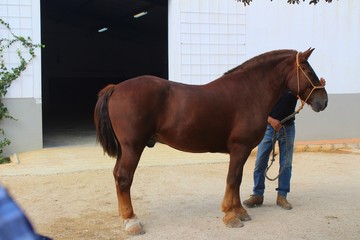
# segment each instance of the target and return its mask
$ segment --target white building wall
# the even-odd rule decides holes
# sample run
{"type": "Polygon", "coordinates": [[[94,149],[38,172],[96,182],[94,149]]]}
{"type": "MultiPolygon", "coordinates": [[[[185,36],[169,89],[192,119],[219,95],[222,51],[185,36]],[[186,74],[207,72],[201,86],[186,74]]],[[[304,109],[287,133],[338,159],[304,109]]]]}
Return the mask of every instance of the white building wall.
{"type": "Polygon", "coordinates": [[[169,0],[169,78],[176,81],[195,84],[205,83],[214,79],[229,69],[240,64],[245,60],[267,51],[278,49],[292,49],[303,51],[313,46],[315,50],[309,61],[317,73],[327,79],[327,89],[329,93],[360,93],[359,71],[358,71],[360,55],[358,47],[360,40],[360,1],[334,1],[329,4],[322,0],[316,5],[310,5],[306,2],[298,4],[289,4],[285,1],[256,0],[246,7],[241,2],[214,0],[209,1],[193,0],[169,0]]]}
{"type": "Polygon", "coordinates": [[[310,107],[305,107],[297,116],[297,129],[296,140],[318,140],[331,139],[360,138],[360,109],[358,105],[360,98],[360,51],[359,47],[360,39],[360,1],[350,0],[334,1],[330,4],[322,0],[316,5],[309,5],[308,2],[292,5],[284,1],[264,1],[256,0],[246,7],[246,31],[247,39],[246,46],[247,58],[275,49],[293,49],[304,51],[311,46],[316,49],[308,60],[319,77],[323,77],[327,80],[326,87],[329,94],[329,104],[325,111],[318,113],[313,112],[310,107]]]}
{"type": "MultiPolygon", "coordinates": [[[[41,49],[35,49],[36,57],[27,67],[20,77],[11,84],[6,95],[2,100],[12,116],[17,119],[17,121],[6,119],[0,120],[0,128],[4,129],[6,138],[11,139],[11,145],[4,148],[4,156],[19,152],[42,148],[42,115],[41,92],[41,49]]],[[[41,43],[40,6],[40,0],[0,0],[0,16],[5,22],[9,23],[13,33],[18,36],[29,37],[33,40],[33,43],[41,43]]],[[[19,46],[14,46],[6,51],[3,56],[8,68],[19,66],[19,60],[16,51],[19,46]]],[[[1,33],[1,37],[10,38],[12,37],[6,28],[2,26],[1,33]]],[[[25,59],[28,56],[24,54],[25,59]]]]}
{"type": "Polygon", "coordinates": [[[304,51],[310,47],[316,48],[309,60],[309,61],[317,74],[324,77],[327,81],[326,87],[329,93],[333,94],[352,93],[360,93],[360,84],[359,80],[360,76],[359,68],[360,64],[360,1],[350,0],[333,1],[332,3],[327,3],[323,0],[316,5],[309,5],[308,2],[293,5],[288,3],[284,0],[272,1],[268,0],[264,1],[256,0],[246,7],[246,30],[247,39],[246,46],[247,58],[257,55],[264,52],[276,49],[295,49],[300,51],[304,51]]]}
{"type": "MultiPolygon", "coordinates": [[[[0,18],[9,23],[13,33],[18,36],[29,37],[33,40],[33,43],[41,43],[40,10],[40,0],[0,0],[0,18]]],[[[41,50],[37,48],[35,52],[36,57],[28,66],[25,72],[16,80],[11,85],[5,98],[34,98],[39,102],[41,102],[41,50]]],[[[16,51],[16,45],[4,53],[5,62],[8,63],[10,67],[18,66],[19,60],[16,51]]],[[[1,34],[7,32],[2,26],[1,34]]],[[[4,37],[11,38],[10,34],[8,33],[4,37]]]]}
{"type": "Polygon", "coordinates": [[[212,0],[208,1],[198,0],[169,0],[169,78],[172,80],[192,84],[203,84],[211,81],[217,78],[230,69],[238,65],[245,60],[245,43],[246,39],[245,10],[242,6],[235,1],[226,1],[212,0]]]}

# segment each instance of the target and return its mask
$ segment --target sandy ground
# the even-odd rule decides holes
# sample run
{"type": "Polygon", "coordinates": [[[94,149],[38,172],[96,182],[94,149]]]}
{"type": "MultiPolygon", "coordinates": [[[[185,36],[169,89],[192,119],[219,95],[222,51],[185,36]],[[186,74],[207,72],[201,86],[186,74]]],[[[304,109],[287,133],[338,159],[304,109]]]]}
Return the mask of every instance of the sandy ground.
{"type": "MultiPolygon", "coordinates": [[[[100,149],[92,147],[87,148],[53,149],[51,154],[45,151],[18,156],[21,164],[0,165],[1,184],[5,185],[30,218],[38,232],[56,239],[172,239],[340,239],[360,239],[360,155],[357,148],[353,151],[309,152],[298,152],[294,154],[292,188],[288,198],[294,208],[290,211],[283,210],[275,204],[276,182],[267,182],[264,206],[247,210],[252,218],[244,227],[237,229],[226,228],[222,222],[223,213],[219,210],[224,191],[228,165],[227,155],[217,154],[190,154],[178,152],[160,144],[153,149],[147,149],[137,170],[132,190],[134,210],[145,226],[146,234],[134,237],[127,236],[123,229],[118,215],[115,190],[112,174],[113,160],[103,156],[100,149]],[[63,158],[56,158],[56,153],[63,158]]],[[[252,173],[255,157],[251,156],[246,165],[241,191],[242,201],[252,193],[252,173]]],[[[275,167],[271,174],[275,174],[275,167]]]]}

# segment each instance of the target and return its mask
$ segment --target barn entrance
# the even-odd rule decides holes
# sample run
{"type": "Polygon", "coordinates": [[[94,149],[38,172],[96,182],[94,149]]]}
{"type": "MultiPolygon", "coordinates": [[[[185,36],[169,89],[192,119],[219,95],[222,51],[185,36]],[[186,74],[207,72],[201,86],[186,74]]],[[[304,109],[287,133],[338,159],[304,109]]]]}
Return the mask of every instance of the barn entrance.
{"type": "Polygon", "coordinates": [[[160,0],[140,0],[136,1],[116,0],[97,1],[93,0],[74,0],[70,1],[52,0],[41,0],[42,43],[46,46],[42,51],[42,89],[43,111],[43,131],[44,147],[60,146],[80,143],[89,137],[94,141],[95,131],[93,125],[93,111],[98,91],[109,83],[117,83],[136,76],[147,74],[168,78],[168,1],[160,0]]]}

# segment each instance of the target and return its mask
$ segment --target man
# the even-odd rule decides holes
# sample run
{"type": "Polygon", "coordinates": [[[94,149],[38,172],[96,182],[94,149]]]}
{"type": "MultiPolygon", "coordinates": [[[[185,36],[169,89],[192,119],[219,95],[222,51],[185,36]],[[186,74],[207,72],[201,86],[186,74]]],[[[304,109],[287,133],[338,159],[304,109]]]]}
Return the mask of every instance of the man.
{"type": "MultiPolygon", "coordinates": [[[[281,120],[294,113],[297,101],[297,98],[289,91],[283,94],[273,108],[269,115],[267,128],[263,139],[258,146],[258,150],[256,158],[255,167],[253,175],[254,180],[253,195],[248,199],[243,202],[244,205],[251,208],[262,205],[264,197],[263,197],[265,189],[265,172],[267,168],[270,154],[272,150],[273,138],[274,131],[279,145],[280,161],[280,168],[283,169],[278,179],[277,197],[276,204],[286,210],[292,210],[292,205],[287,200],[287,193],[290,192],[290,182],[292,171],[292,162],[294,146],[295,132],[295,117],[291,118],[282,124],[281,120]]],[[[320,81],[322,85],[325,85],[325,81],[322,77],[320,81]]]]}

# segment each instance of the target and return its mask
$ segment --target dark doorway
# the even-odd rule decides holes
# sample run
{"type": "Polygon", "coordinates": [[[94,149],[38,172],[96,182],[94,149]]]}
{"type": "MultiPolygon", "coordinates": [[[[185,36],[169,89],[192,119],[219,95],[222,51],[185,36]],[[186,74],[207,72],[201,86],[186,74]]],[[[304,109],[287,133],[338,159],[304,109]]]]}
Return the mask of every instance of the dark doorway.
{"type": "Polygon", "coordinates": [[[147,74],[168,78],[168,1],[160,0],[74,0],[70,1],[56,0],[41,0],[42,43],[46,46],[42,51],[42,88],[44,147],[57,146],[81,143],[82,137],[94,136],[94,129],[92,121],[93,109],[95,104],[98,91],[109,83],[118,83],[136,76],[147,74]],[[139,13],[144,16],[135,17],[139,13]]]}

